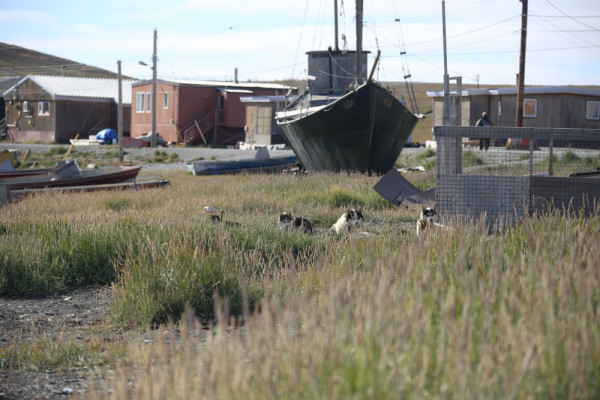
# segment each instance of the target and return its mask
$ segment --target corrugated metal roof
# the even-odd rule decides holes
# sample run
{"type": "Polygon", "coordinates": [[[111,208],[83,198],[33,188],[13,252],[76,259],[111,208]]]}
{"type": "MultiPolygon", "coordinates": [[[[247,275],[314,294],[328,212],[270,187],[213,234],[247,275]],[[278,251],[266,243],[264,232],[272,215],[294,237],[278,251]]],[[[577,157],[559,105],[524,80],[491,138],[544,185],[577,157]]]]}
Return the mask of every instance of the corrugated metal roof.
{"type": "MultiPolygon", "coordinates": [[[[111,99],[118,103],[118,79],[112,79],[85,78],[73,77],[47,76],[37,75],[29,75],[21,80],[21,81],[6,92],[11,91],[14,87],[18,87],[28,80],[31,80],[40,86],[54,98],[62,100],[67,99],[87,98],[94,99],[111,99]]],[[[131,104],[132,84],[138,81],[132,80],[122,80],[122,104],[131,104]]]]}

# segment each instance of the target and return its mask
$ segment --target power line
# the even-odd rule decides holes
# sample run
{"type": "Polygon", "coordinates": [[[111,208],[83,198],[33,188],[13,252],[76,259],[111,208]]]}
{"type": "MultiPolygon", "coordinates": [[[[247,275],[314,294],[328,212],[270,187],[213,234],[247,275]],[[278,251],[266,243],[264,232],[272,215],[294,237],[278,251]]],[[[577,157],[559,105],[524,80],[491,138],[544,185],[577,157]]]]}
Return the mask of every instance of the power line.
{"type": "Polygon", "coordinates": [[[546,0],[547,3],[565,16],[578,23],[594,30],[600,30],[596,28],[579,21],[574,17],[570,16],[560,9],[553,4],[548,0],[546,0]]]}

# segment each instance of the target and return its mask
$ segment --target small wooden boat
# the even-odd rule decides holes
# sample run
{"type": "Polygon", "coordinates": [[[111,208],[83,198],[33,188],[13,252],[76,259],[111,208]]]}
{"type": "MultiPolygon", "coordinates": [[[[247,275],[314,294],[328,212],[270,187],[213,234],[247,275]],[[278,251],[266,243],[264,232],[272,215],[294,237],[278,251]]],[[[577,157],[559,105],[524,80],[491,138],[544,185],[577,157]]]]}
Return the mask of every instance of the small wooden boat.
{"type": "Polygon", "coordinates": [[[120,190],[136,190],[166,187],[170,185],[170,181],[166,180],[154,180],[156,181],[132,182],[118,183],[116,184],[77,186],[38,188],[15,190],[10,190],[10,201],[16,202],[30,196],[42,193],[55,192],[71,193],[76,192],[89,192],[103,190],[111,190],[115,191],[120,190]]]}
{"type": "Polygon", "coordinates": [[[53,171],[53,168],[39,168],[37,169],[26,169],[22,170],[2,171],[0,173],[0,179],[7,178],[15,178],[36,175],[42,175],[47,174],[53,171]]]}
{"type": "Polygon", "coordinates": [[[9,185],[11,190],[60,187],[84,186],[113,184],[134,181],[142,167],[140,166],[120,166],[100,168],[80,169],[75,161],[61,162],[50,172],[42,174],[25,176],[9,177],[0,179],[0,184],[4,184],[9,185]]]}
{"type": "Polygon", "coordinates": [[[299,158],[295,155],[288,155],[271,157],[267,149],[263,147],[257,152],[255,157],[251,157],[243,159],[231,160],[204,160],[186,163],[186,170],[194,175],[212,175],[227,174],[247,172],[266,172],[286,169],[296,166],[299,158]]]}
{"type": "MultiPolygon", "coordinates": [[[[16,170],[11,159],[6,159],[0,163],[0,178],[19,177],[31,175],[40,175],[45,174],[52,171],[54,168],[32,168],[28,169],[16,170]]],[[[0,152],[0,156],[10,153],[8,152],[0,152]]]]}

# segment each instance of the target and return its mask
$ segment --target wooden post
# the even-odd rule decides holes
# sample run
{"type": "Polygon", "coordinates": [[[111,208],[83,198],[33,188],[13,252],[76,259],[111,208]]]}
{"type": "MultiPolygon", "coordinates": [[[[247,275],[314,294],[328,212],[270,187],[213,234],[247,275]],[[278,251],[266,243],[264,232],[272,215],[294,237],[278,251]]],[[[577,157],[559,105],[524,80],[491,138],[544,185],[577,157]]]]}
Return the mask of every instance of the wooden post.
{"type": "Polygon", "coordinates": [[[523,123],[523,105],[525,74],[526,45],[527,29],[527,20],[528,0],[520,0],[522,3],[522,20],[521,37],[520,60],[518,80],[517,100],[516,115],[516,127],[522,127],[523,123]]]}
{"type": "Polygon", "coordinates": [[[446,31],[445,8],[445,2],[446,1],[442,0],[442,9],[443,29],[444,69],[444,96],[443,119],[443,126],[450,126],[450,106],[449,83],[449,77],[447,67],[447,59],[446,36],[446,31]]]}
{"type": "Polygon", "coordinates": [[[123,141],[122,143],[123,135],[123,118],[122,95],[122,85],[121,64],[120,60],[117,62],[118,66],[118,158],[119,162],[123,163],[123,141]]]}

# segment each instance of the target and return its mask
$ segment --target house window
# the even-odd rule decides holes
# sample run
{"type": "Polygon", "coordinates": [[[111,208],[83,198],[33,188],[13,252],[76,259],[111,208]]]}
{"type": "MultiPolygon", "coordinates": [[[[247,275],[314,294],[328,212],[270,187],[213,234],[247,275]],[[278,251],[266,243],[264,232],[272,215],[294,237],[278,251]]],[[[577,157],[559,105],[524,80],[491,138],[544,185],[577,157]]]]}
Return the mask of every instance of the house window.
{"type": "Polygon", "coordinates": [[[151,93],[146,93],[146,100],[147,98],[146,105],[146,112],[151,112],[151,101],[152,103],[151,93]]]}
{"type": "Polygon", "coordinates": [[[136,112],[139,113],[143,113],[144,111],[145,97],[145,93],[137,93],[136,96],[136,112]]]}
{"type": "Polygon", "coordinates": [[[31,112],[30,106],[28,101],[23,101],[23,112],[27,113],[31,112]]]}
{"type": "Polygon", "coordinates": [[[589,120],[600,120],[600,101],[587,101],[586,104],[586,119],[589,120]]]}
{"type": "Polygon", "coordinates": [[[523,116],[526,117],[533,118],[537,117],[537,99],[530,99],[526,98],[524,99],[523,110],[523,116]]]}
{"type": "Polygon", "coordinates": [[[168,109],[169,107],[169,93],[167,92],[164,93],[163,105],[165,109],[168,109]]]}
{"type": "Polygon", "coordinates": [[[50,103],[47,101],[42,101],[38,102],[38,115],[41,116],[49,116],[50,114],[50,103]]]}

